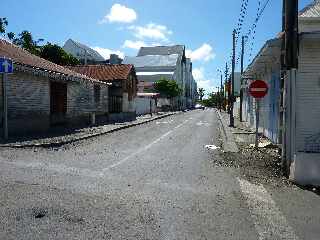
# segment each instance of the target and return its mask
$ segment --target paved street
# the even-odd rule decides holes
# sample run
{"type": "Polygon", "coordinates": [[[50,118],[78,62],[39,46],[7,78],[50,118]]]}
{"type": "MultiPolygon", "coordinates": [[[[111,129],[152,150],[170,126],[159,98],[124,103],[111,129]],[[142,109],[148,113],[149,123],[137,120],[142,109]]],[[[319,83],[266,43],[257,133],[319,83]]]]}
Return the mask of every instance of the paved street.
{"type": "Polygon", "coordinates": [[[319,233],[319,197],[311,192],[301,190],[292,186],[278,186],[258,185],[245,180],[236,168],[218,166],[214,164],[214,159],[223,158],[219,150],[206,150],[205,145],[220,146],[218,121],[216,111],[210,110],[197,110],[179,114],[141,125],[94,138],[52,149],[33,148],[25,149],[0,149],[0,174],[1,178],[0,207],[0,239],[171,239],[318,239],[319,233]]]}

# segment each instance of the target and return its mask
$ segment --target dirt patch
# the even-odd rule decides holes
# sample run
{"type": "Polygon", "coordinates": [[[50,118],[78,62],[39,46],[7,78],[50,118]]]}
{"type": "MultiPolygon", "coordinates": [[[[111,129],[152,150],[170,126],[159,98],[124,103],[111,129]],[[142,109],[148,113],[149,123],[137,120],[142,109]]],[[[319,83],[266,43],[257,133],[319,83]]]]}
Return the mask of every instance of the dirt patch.
{"type": "Polygon", "coordinates": [[[281,168],[281,157],[279,154],[278,149],[272,148],[262,148],[256,149],[251,147],[247,144],[242,143],[238,143],[239,153],[221,153],[222,157],[213,159],[214,164],[219,166],[239,169],[241,176],[250,181],[254,183],[270,184],[274,186],[282,186],[286,185],[287,186],[292,185],[287,178],[283,176],[281,168]]]}

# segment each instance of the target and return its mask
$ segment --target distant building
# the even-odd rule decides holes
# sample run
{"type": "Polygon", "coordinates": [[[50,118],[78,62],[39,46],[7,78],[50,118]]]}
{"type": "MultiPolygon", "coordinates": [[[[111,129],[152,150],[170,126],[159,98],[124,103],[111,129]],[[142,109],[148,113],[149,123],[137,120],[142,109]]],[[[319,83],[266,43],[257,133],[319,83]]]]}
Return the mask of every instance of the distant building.
{"type": "Polygon", "coordinates": [[[168,55],[177,54],[183,58],[182,61],[185,61],[185,46],[181,45],[175,45],[173,46],[163,46],[145,47],[141,47],[137,55],[138,57],[142,56],[153,55],[168,55]]]}
{"type": "Polygon", "coordinates": [[[175,80],[182,90],[182,93],[180,97],[176,98],[173,104],[175,107],[183,109],[194,105],[195,100],[190,99],[195,96],[195,92],[191,93],[192,88],[194,92],[194,79],[192,75],[192,64],[190,58],[188,61],[185,55],[185,46],[181,45],[176,45],[174,46],[141,47],[136,57],[127,57],[124,59],[124,63],[129,63],[134,65],[136,69],[139,82],[139,86],[144,85],[150,86],[150,84],[162,78],[165,78],[175,80]]]}
{"type": "Polygon", "coordinates": [[[106,63],[113,64],[122,64],[123,60],[124,59],[122,59],[116,54],[110,54],[110,57],[107,61],[106,59],[106,63]]]}
{"type": "MultiPolygon", "coordinates": [[[[170,80],[176,80],[181,72],[181,68],[178,67],[182,65],[177,66],[179,55],[177,54],[170,55],[150,55],[134,57],[125,57],[124,63],[129,64],[133,64],[137,72],[138,84],[138,92],[139,96],[147,96],[153,93],[156,93],[154,86],[155,82],[163,78],[170,80]]],[[[136,106],[138,113],[142,114],[150,112],[150,97],[146,97],[145,99],[140,99],[143,97],[139,97],[136,101],[136,106]]],[[[156,100],[153,100],[151,104],[151,111],[156,111],[156,100]]],[[[158,103],[159,107],[163,105],[163,101],[161,99],[158,103]]],[[[166,100],[164,105],[169,105],[172,104],[167,101],[166,100]]]]}
{"type": "Polygon", "coordinates": [[[83,64],[95,64],[104,63],[106,62],[104,58],[95,50],[81,43],[75,41],[71,39],[68,39],[64,45],[63,48],[66,52],[72,55],[76,58],[83,64]]]}

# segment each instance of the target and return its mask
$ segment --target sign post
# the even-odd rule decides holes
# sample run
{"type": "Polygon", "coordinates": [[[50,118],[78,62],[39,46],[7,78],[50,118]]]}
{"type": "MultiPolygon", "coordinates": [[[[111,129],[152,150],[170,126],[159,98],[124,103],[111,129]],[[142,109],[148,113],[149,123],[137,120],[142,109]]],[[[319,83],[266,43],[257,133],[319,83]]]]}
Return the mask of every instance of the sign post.
{"type": "Polygon", "coordinates": [[[8,109],[7,90],[7,74],[12,73],[13,73],[13,65],[12,60],[5,58],[0,58],[0,72],[2,75],[3,96],[3,136],[6,141],[8,138],[8,109]]]}
{"type": "Polygon", "coordinates": [[[258,148],[258,132],[260,116],[259,117],[260,99],[264,97],[265,97],[268,92],[268,86],[264,81],[260,80],[256,80],[252,82],[249,87],[249,93],[252,97],[256,99],[256,132],[255,147],[258,148]]]}
{"type": "Polygon", "coordinates": [[[255,141],[255,147],[258,148],[258,146],[259,140],[258,142],[259,137],[258,133],[259,127],[259,120],[260,116],[259,115],[260,99],[256,99],[256,126],[255,141]]]}

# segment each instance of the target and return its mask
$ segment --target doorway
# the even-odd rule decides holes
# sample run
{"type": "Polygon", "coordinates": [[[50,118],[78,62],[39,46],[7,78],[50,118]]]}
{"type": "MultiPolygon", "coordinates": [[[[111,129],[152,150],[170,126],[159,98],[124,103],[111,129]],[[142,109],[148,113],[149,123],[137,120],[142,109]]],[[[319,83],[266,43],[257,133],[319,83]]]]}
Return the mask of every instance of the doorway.
{"type": "Polygon", "coordinates": [[[67,85],[66,83],[56,82],[51,82],[50,85],[50,119],[51,125],[57,125],[65,123],[65,118],[67,110],[67,85]]]}

